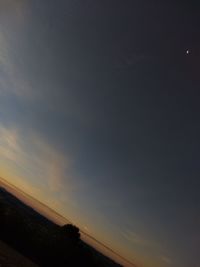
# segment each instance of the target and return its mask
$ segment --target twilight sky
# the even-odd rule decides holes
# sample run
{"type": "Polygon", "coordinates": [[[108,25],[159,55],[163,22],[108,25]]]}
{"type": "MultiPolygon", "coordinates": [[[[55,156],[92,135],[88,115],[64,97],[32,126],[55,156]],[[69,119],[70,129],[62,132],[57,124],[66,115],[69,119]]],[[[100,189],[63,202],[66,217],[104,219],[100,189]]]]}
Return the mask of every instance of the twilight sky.
{"type": "Polygon", "coordinates": [[[200,21],[198,1],[111,0],[0,0],[0,176],[69,218],[87,232],[140,267],[198,267],[200,263],[200,106],[200,21]]]}

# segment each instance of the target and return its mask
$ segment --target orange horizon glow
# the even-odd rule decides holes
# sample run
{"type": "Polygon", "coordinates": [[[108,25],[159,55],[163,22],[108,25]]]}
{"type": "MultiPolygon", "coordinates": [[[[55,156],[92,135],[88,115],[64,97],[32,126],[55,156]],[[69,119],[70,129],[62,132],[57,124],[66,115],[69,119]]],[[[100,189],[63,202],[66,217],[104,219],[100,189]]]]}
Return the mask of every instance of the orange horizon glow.
{"type": "MultiPolygon", "coordinates": [[[[29,206],[34,209],[39,213],[53,222],[61,226],[62,225],[69,223],[73,223],[65,217],[54,210],[47,205],[38,200],[17,187],[6,180],[4,178],[0,177],[0,186],[1,186],[20,200],[29,206]]],[[[100,252],[104,254],[112,259],[117,262],[118,262],[124,266],[131,267],[135,267],[137,266],[114,251],[106,245],[99,241],[95,238],[91,236],[80,228],[79,225],[77,225],[80,229],[82,236],[83,241],[87,243],[92,246],[100,252]]]]}

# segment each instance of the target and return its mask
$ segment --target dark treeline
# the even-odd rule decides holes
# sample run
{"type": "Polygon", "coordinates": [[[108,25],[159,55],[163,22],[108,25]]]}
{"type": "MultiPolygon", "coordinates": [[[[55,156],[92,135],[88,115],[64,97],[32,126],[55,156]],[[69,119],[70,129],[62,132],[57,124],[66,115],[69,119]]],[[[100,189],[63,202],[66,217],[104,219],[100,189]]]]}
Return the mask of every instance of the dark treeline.
{"type": "Polygon", "coordinates": [[[78,228],[72,224],[68,224],[61,227],[50,221],[17,199],[5,190],[0,188],[0,239],[8,244],[40,266],[52,266],[63,267],[72,266],[77,267],[81,266],[94,267],[115,267],[120,266],[87,245],[80,239],[80,232],[78,228]]]}

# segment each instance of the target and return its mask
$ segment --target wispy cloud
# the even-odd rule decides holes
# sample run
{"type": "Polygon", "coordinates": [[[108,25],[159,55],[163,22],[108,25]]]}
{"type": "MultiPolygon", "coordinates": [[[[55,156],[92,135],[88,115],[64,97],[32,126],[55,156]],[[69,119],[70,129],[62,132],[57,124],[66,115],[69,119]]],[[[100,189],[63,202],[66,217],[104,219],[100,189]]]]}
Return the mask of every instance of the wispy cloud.
{"type": "Polygon", "coordinates": [[[11,43],[5,33],[0,26],[0,92],[1,96],[7,95],[9,94],[13,94],[16,96],[26,98],[30,98],[34,96],[34,93],[28,81],[22,74],[19,70],[19,68],[15,62],[12,48],[10,47],[10,43],[11,43]]]}
{"type": "Polygon", "coordinates": [[[14,25],[14,27],[22,27],[26,24],[24,24],[28,18],[29,5],[28,1],[24,0],[1,0],[0,3],[0,21],[3,22],[7,22],[9,26],[10,25],[14,25]]]}
{"type": "Polygon", "coordinates": [[[173,264],[172,263],[172,260],[168,257],[167,256],[163,256],[162,255],[161,260],[169,265],[173,264]]]}
{"type": "Polygon", "coordinates": [[[40,184],[40,182],[47,186],[47,190],[54,192],[60,192],[63,186],[67,179],[66,174],[70,173],[70,169],[72,161],[51,145],[46,142],[42,137],[35,133],[30,132],[25,136],[16,128],[10,128],[0,124],[0,159],[10,166],[10,172],[13,168],[13,176],[23,177],[28,179],[32,179],[32,183],[34,184],[34,179],[38,181],[37,183],[40,184]]]}
{"type": "Polygon", "coordinates": [[[152,242],[151,242],[147,239],[139,234],[136,233],[130,230],[125,230],[127,231],[122,232],[122,236],[127,240],[132,243],[137,244],[135,245],[146,246],[152,246],[152,242]]]}
{"type": "MultiPolygon", "coordinates": [[[[17,35],[22,31],[23,27],[27,24],[28,16],[28,6],[27,1],[23,0],[18,1],[16,0],[1,0],[0,3],[0,93],[2,97],[2,95],[13,94],[17,96],[29,98],[33,96],[34,90],[32,90],[28,80],[27,79],[20,70],[18,62],[16,60],[16,51],[14,41],[17,35]]],[[[21,58],[17,59],[21,61],[21,58]]]]}

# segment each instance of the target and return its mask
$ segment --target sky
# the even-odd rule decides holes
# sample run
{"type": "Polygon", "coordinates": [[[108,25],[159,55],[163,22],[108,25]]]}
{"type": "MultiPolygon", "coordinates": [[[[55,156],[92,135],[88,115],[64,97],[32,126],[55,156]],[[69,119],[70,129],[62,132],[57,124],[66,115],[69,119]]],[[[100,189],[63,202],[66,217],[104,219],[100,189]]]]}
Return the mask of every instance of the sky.
{"type": "Polygon", "coordinates": [[[139,267],[198,267],[200,263],[199,255],[200,251],[200,163],[200,92],[200,35],[199,28],[200,22],[198,1],[115,0],[58,0],[0,0],[0,176],[19,188],[68,218],[97,239],[139,267]]]}

